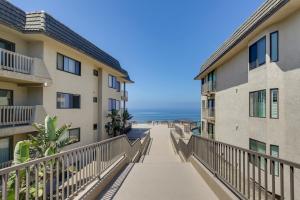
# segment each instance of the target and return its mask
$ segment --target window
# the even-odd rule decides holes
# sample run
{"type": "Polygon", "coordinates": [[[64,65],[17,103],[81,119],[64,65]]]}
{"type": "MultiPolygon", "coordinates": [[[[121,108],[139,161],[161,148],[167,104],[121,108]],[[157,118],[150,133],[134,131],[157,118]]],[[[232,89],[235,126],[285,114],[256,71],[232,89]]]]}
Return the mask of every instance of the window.
{"type": "MultiPolygon", "coordinates": [[[[255,151],[259,153],[266,154],[266,144],[262,142],[252,139],[249,139],[249,149],[253,151],[255,151]]],[[[265,164],[265,163],[264,159],[261,159],[260,165],[261,163],[261,168],[263,171],[265,164]]],[[[250,162],[253,163],[253,158],[254,160],[253,155],[250,159],[250,162]]],[[[256,163],[257,161],[256,165],[258,165],[258,161],[259,162],[257,159],[256,163]]]]}
{"type": "Polygon", "coordinates": [[[71,73],[77,75],[81,76],[81,64],[80,62],[68,57],[58,53],[57,56],[57,69],[63,71],[71,73]]]}
{"type": "Polygon", "coordinates": [[[113,99],[110,98],[108,103],[109,105],[108,104],[108,109],[109,111],[116,110],[116,101],[117,100],[113,99]]]}
{"type": "Polygon", "coordinates": [[[121,84],[119,81],[116,81],[116,86],[117,92],[120,92],[121,84]]]}
{"type": "Polygon", "coordinates": [[[60,109],[71,109],[75,108],[76,109],[80,108],[80,95],[70,94],[66,93],[62,93],[58,92],[57,95],[57,108],[60,109]]]}
{"type": "Polygon", "coordinates": [[[120,110],[121,104],[120,106],[120,101],[115,99],[109,98],[109,100],[108,105],[109,103],[108,108],[109,111],[116,110],[120,110]]]}
{"type": "Polygon", "coordinates": [[[13,92],[12,90],[0,89],[0,106],[12,106],[13,104],[13,92]]]}
{"type": "Polygon", "coordinates": [[[108,78],[108,82],[109,88],[112,88],[117,89],[117,80],[115,76],[109,75],[108,78]]]}
{"type": "Polygon", "coordinates": [[[97,103],[97,97],[93,97],[93,102],[96,103],[97,103]]]}
{"type": "Polygon", "coordinates": [[[271,33],[270,36],[270,54],[271,62],[277,62],[279,59],[279,35],[278,31],[271,33]]]}
{"type": "Polygon", "coordinates": [[[96,76],[98,76],[98,72],[95,68],[93,71],[93,75],[96,76]]]}
{"type": "Polygon", "coordinates": [[[69,138],[69,144],[71,144],[76,143],[80,141],[80,128],[72,128],[74,129],[70,129],[66,132],[65,137],[68,138],[69,138]]]}
{"type": "Polygon", "coordinates": [[[215,105],[215,99],[208,99],[208,109],[214,109],[215,105]]]}
{"type": "MultiPolygon", "coordinates": [[[[279,146],[275,145],[270,145],[270,155],[274,157],[277,157],[278,159],[279,155],[279,146]]],[[[275,164],[274,167],[275,176],[279,176],[279,162],[276,161],[274,164],[275,164]]],[[[270,169],[271,175],[273,170],[273,169],[272,168],[270,169]]],[[[269,166],[271,167],[271,165],[269,166]]]]}
{"type": "Polygon", "coordinates": [[[0,39],[0,48],[10,51],[15,52],[15,44],[9,41],[2,39],[0,39]]]}
{"type": "Polygon", "coordinates": [[[249,97],[249,116],[252,117],[258,117],[262,118],[266,117],[266,90],[262,90],[260,91],[250,92],[249,97]]]}
{"type": "Polygon", "coordinates": [[[116,100],[116,110],[120,110],[120,101],[118,100],[116,100]]]}
{"type": "Polygon", "coordinates": [[[210,139],[214,139],[214,127],[215,129],[214,124],[210,123],[207,123],[207,129],[208,135],[210,139]]]}
{"type": "Polygon", "coordinates": [[[266,60],[266,37],[264,37],[249,47],[249,66],[250,70],[251,70],[261,65],[265,64],[266,60]]]}
{"type": "Polygon", "coordinates": [[[278,119],[279,117],[279,93],[278,89],[271,89],[270,92],[270,117],[274,119],[278,119]]]}
{"type": "Polygon", "coordinates": [[[0,163],[6,162],[11,160],[12,158],[12,138],[8,137],[9,138],[4,138],[0,139],[0,153],[1,151],[0,158],[0,163]]]}
{"type": "Polygon", "coordinates": [[[93,130],[97,130],[98,127],[96,122],[94,125],[93,123],[93,130]]]}

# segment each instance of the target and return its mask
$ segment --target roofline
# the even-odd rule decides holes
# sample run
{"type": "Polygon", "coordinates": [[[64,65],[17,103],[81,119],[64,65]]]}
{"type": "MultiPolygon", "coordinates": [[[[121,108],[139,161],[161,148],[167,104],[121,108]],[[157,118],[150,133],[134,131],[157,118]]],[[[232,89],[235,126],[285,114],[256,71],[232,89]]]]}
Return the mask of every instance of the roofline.
{"type": "Polygon", "coordinates": [[[44,35],[70,47],[77,51],[86,55],[106,65],[112,69],[117,71],[124,75],[124,77],[128,77],[128,72],[122,68],[118,60],[111,56],[107,53],[99,48],[91,42],[86,39],[62,23],[57,20],[49,14],[43,11],[39,11],[24,13],[26,12],[6,0],[0,0],[0,9],[8,15],[0,15],[0,24],[6,26],[24,34],[40,33],[44,35]]]}
{"type": "Polygon", "coordinates": [[[217,62],[225,55],[242,41],[259,26],[262,24],[272,16],[281,8],[289,2],[291,0],[267,0],[251,17],[246,20],[246,22],[241,25],[232,35],[229,39],[225,41],[219,49],[211,55],[211,56],[202,66],[200,71],[196,77],[195,76],[194,80],[199,80],[200,76],[204,73],[217,62]]]}

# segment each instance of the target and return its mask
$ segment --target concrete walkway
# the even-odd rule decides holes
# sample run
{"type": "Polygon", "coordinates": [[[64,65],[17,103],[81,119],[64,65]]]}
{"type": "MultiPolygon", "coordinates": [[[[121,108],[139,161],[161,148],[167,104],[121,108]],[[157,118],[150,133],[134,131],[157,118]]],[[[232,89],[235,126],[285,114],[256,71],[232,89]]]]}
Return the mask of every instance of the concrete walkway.
{"type": "MultiPolygon", "coordinates": [[[[174,151],[171,143],[169,130],[166,125],[151,126],[143,125],[138,125],[142,128],[151,128],[151,135],[152,141],[149,154],[145,156],[143,163],[136,163],[132,166],[128,166],[126,170],[128,172],[126,176],[123,173],[117,178],[112,186],[116,183],[120,186],[116,189],[116,185],[112,188],[115,191],[113,195],[103,197],[99,199],[133,200],[183,200],[181,199],[189,200],[200,199],[207,200],[207,199],[211,200],[218,199],[202,178],[196,171],[190,163],[183,163],[174,151]]],[[[108,194],[112,194],[112,190],[108,190],[108,194]]]]}

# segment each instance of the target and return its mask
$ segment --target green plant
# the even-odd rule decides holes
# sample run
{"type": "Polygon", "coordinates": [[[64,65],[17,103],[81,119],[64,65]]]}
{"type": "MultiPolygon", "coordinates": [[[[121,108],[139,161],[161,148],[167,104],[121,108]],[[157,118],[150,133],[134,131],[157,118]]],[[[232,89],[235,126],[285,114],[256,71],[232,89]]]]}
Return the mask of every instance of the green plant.
{"type": "Polygon", "coordinates": [[[59,152],[59,150],[71,142],[69,138],[65,136],[66,131],[70,128],[70,125],[66,124],[65,124],[59,128],[57,128],[57,118],[55,115],[54,117],[46,116],[44,123],[45,124],[40,124],[34,123],[33,125],[36,129],[38,132],[36,136],[30,135],[31,142],[32,146],[31,146],[34,153],[35,153],[35,157],[41,157],[53,155],[59,152]]]}
{"type": "Polygon", "coordinates": [[[133,117],[128,111],[126,108],[122,114],[122,119],[123,127],[124,129],[128,121],[132,119],[133,117]]]}
{"type": "Polygon", "coordinates": [[[121,129],[121,118],[119,114],[119,111],[114,109],[107,115],[107,119],[108,117],[110,121],[106,123],[105,127],[106,131],[109,135],[113,135],[114,137],[118,135],[120,133],[121,129]]]}
{"type": "MultiPolygon", "coordinates": [[[[30,159],[30,149],[31,141],[27,140],[23,140],[25,141],[20,141],[16,144],[14,152],[14,157],[13,164],[16,165],[28,162],[30,159]]],[[[26,195],[26,191],[27,187],[29,187],[29,191],[30,199],[34,199],[36,192],[40,198],[42,195],[43,188],[41,187],[40,186],[38,193],[35,187],[26,185],[26,170],[21,168],[18,172],[18,184],[20,189],[19,190],[19,198],[21,199],[25,199],[26,195]]],[[[8,194],[7,199],[10,200],[14,200],[15,198],[15,194],[16,176],[16,172],[11,172],[9,175],[7,184],[8,190],[8,194]]],[[[33,170],[31,169],[29,170],[30,176],[33,176],[32,172],[33,170]]],[[[42,172],[40,169],[39,176],[43,176],[42,172]]]]}

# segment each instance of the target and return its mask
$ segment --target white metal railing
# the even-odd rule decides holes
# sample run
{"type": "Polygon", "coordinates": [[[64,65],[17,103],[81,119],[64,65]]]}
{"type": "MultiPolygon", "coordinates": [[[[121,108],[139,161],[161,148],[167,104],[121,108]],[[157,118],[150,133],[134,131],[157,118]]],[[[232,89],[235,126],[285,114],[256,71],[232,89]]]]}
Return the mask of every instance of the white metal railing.
{"type": "Polygon", "coordinates": [[[171,138],[177,151],[181,151],[186,160],[192,155],[196,158],[241,199],[292,199],[290,200],[299,199],[299,180],[300,164],[286,160],[260,153],[236,146],[198,136],[193,135],[187,144],[182,139],[176,140],[173,132],[170,131],[171,138]]]}
{"type": "Polygon", "coordinates": [[[0,68],[1,70],[5,70],[22,73],[29,74],[31,73],[31,70],[33,66],[33,61],[35,60],[31,57],[26,56],[18,53],[13,52],[3,49],[0,48],[0,68]]]}
{"type": "Polygon", "coordinates": [[[32,122],[32,118],[34,113],[34,106],[0,106],[0,126],[11,126],[18,125],[29,124],[32,122]]]}
{"type": "Polygon", "coordinates": [[[55,155],[36,159],[30,161],[22,164],[16,165],[6,168],[0,170],[0,188],[0,199],[5,200],[12,198],[11,195],[13,195],[13,199],[71,199],[76,196],[79,192],[83,190],[91,183],[97,179],[101,180],[104,177],[102,176],[107,170],[111,170],[112,166],[122,159],[127,159],[128,162],[137,162],[145,150],[150,140],[150,131],[142,143],[140,138],[136,140],[132,143],[128,140],[127,135],[123,135],[96,143],[59,153],[55,155]],[[14,184],[9,183],[14,182],[14,184]]]}

